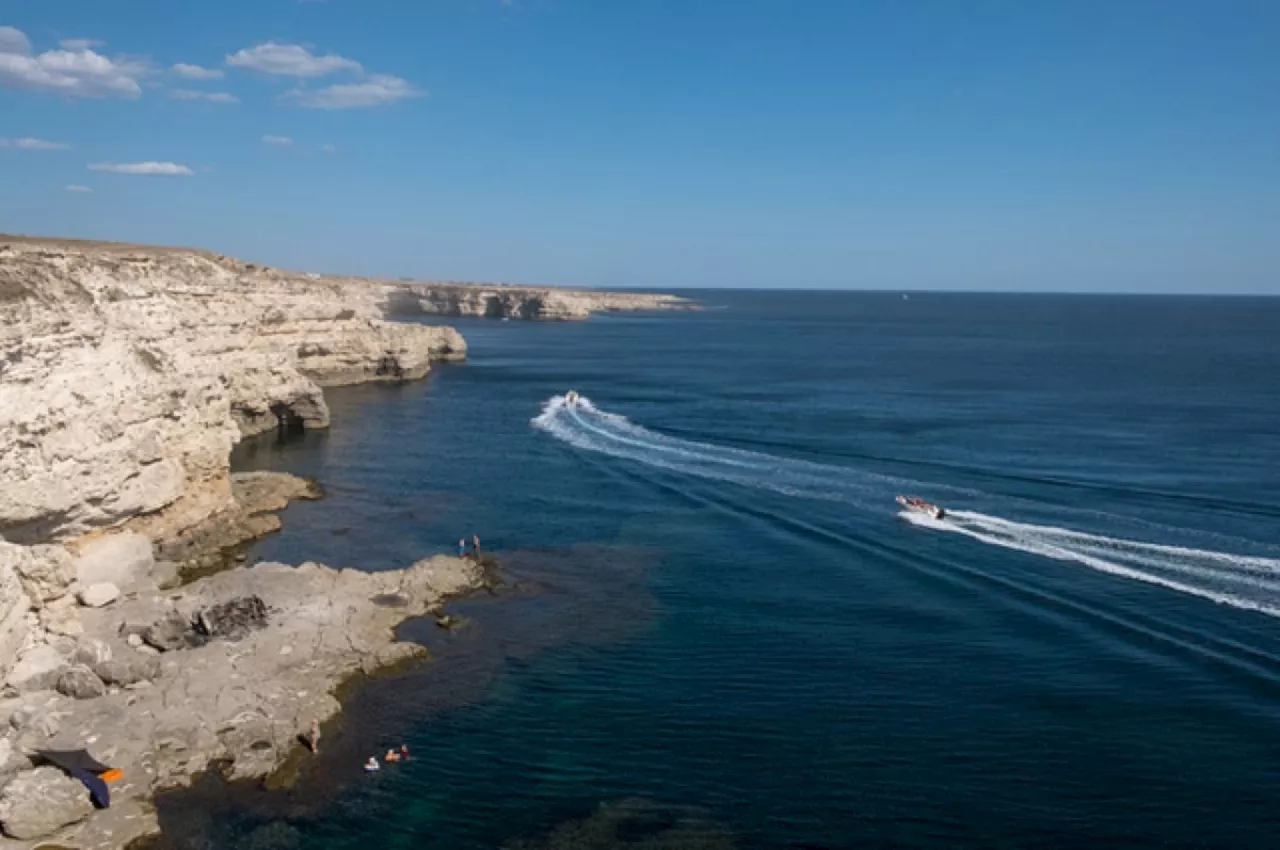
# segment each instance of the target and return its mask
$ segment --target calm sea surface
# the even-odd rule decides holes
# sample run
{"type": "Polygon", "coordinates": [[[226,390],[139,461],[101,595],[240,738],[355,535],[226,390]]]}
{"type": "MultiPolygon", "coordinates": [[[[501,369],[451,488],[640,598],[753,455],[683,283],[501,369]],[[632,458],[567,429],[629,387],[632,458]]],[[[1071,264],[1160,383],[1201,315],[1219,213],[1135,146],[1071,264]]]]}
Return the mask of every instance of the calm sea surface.
{"type": "Polygon", "coordinates": [[[474,533],[506,564],[506,591],[453,605],[467,625],[449,636],[422,622],[404,632],[430,645],[436,660],[400,677],[367,684],[294,791],[272,794],[210,787],[163,803],[174,846],[269,848],[643,848],[1276,847],[1280,839],[1280,300],[702,292],[708,310],[688,315],[604,317],[584,324],[457,323],[471,345],[469,363],[438,368],[424,383],[332,390],[333,431],[241,446],[237,466],[287,470],[321,479],[329,498],[289,508],[283,532],[258,544],[253,557],[381,570],[401,567],[474,533]],[[923,495],[952,511],[944,523],[898,516],[896,493],[923,495]],[[358,768],[368,755],[407,741],[415,759],[367,777],[358,768]],[[590,400],[570,409],[555,399],[571,387],[590,400]]]}

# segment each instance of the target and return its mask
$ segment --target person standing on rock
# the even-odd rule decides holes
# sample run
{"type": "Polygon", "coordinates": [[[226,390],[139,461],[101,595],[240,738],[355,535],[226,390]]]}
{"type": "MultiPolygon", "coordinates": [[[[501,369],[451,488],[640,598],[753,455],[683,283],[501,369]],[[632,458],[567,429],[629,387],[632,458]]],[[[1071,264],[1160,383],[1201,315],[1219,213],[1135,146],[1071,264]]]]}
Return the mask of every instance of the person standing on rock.
{"type": "Polygon", "coordinates": [[[320,739],[320,727],[317,719],[313,719],[310,726],[309,741],[310,749],[312,753],[318,753],[318,743],[320,739]]]}
{"type": "Polygon", "coordinates": [[[480,539],[477,535],[473,535],[473,549],[472,547],[473,556],[477,563],[480,561],[480,539]]]}
{"type": "Polygon", "coordinates": [[[461,559],[465,558],[467,554],[467,546],[466,542],[464,538],[460,538],[458,545],[458,557],[461,559]]]}

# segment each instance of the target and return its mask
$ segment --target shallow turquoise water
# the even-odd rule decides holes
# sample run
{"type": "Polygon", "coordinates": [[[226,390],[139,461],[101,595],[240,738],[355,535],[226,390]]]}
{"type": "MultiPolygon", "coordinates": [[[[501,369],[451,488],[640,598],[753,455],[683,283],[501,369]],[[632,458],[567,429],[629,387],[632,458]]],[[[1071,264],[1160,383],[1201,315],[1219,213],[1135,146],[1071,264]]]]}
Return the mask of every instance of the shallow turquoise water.
{"type": "Polygon", "coordinates": [[[450,638],[421,623],[405,630],[433,646],[437,660],[404,678],[361,691],[329,762],[291,797],[209,792],[165,803],[173,840],[186,846],[491,848],[515,841],[571,846],[912,847],[1273,846],[1280,751],[1273,742],[1280,689],[1280,383],[1280,301],[850,294],[700,293],[714,309],[693,315],[608,317],[577,325],[464,322],[472,358],[412,385],[332,391],[333,432],[242,446],[236,463],[318,476],[330,496],[287,510],[285,531],[258,545],[255,557],[380,569],[399,567],[476,532],[506,563],[512,592],[458,604],[469,625],[450,638]],[[936,499],[954,511],[946,525],[913,524],[898,516],[892,497],[903,490],[936,499]],[[416,758],[370,779],[357,770],[369,752],[407,740],[416,758]],[[535,426],[548,401],[574,387],[591,405],[553,409],[535,426]]]}

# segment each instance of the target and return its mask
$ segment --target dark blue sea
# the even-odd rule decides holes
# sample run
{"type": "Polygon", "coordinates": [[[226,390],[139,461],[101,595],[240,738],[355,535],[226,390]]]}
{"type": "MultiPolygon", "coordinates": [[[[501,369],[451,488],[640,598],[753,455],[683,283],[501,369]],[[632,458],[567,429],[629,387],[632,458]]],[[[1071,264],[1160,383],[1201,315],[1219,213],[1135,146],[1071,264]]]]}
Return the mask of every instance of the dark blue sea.
{"type": "Polygon", "coordinates": [[[585,323],[456,322],[471,347],[468,363],[440,366],[422,383],[331,390],[332,431],[256,440],[237,449],[236,467],[281,469],[320,479],[328,498],[288,508],[284,531],[257,544],[252,557],[376,570],[398,568],[474,534],[503,562],[504,589],[451,605],[465,624],[449,634],[424,621],[403,628],[433,651],[429,663],[355,688],[344,724],[290,792],[207,786],[162,802],[173,846],[267,848],[1095,848],[1106,847],[1275,848],[1280,842],[1280,299],[697,292],[707,310],[686,314],[604,316],[585,323]],[[943,521],[900,515],[894,495],[919,495],[949,509],[943,521]],[[403,741],[415,757],[368,777],[362,760],[403,741]]]}

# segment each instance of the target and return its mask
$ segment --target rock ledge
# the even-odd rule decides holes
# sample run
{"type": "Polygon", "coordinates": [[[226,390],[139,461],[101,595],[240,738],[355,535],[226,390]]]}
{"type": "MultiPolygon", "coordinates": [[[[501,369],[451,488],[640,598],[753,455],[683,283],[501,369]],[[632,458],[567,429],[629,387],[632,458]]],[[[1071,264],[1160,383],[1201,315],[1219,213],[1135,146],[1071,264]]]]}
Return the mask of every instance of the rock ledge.
{"type": "Polygon", "coordinates": [[[2,826],[16,841],[0,840],[0,847],[32,848],[44,843],[91,850],[122,847],[159,829],[150,800],[157,790],[187,785],[196,774],[215,764],[229,780],[268,777],[298,747],[312,720],[324,721],[341,710],[333,692],[347,678],[424,654],[420,646],[396,642],[393,629],[404,620],[432,611],[445,597],[478,588],[485,578],[473,562],[438,555],[396,572],[366,573],[309,563],[294,567],[274,562],[230,570],[167,593],[135,594],[104,608],[81,611],[86,634],[77,644],[58,683],[75,696],[41,690],[0,701],[0,712],[11,728],[4,739],[15,754],[32,755],[36,749],[88,749],[98,760],[124,771],[124,779],[112,786],[112,808],[91,813],[73,800],[43,820],[20,803],[55,780],[19,757],[14,778],[0,780],[0,817],[15,811],[2,826]],[[176,639],[160,654],[130,638],[165,623],[173,624],[176,639]],[[404,603],[392,607],[378,602],[392,595],[404,603]]]}

